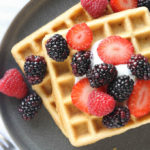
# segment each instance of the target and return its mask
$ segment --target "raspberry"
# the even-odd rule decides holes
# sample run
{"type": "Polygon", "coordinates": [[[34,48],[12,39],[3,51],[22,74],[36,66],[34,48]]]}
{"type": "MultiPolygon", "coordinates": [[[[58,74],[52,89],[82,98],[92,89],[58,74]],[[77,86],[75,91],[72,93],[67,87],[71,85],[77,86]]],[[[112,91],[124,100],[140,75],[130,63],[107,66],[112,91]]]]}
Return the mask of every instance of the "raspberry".
{"type": "Polygon", "coordinates": [[[138,7],[140,7],[144,6],[148,8],[150,11],[150,0],[138,0],[138,7]]]}
{"type": "Polygon", "coordinates": [[[129,76],[123,75],[125,76],[121,76],[117,78],[111,83],[109,85],[107,90],[108,94],[109,94],[114,97],[115,100],[119,102],[121,102],[128,99],[131,94],[133,90],[134,85],[134,81],[132,79],[131,80],[129,76]]]}
{"type": "Polygon", "coordinates": [[[16,98],[20,99],[25,97],[28,91],[28,89],[26,83],[24,81],[23,77],[19,71],[16,69],[15,68],[7,70],[5,74],[4,73],[4,77],[0,80],[0,92],[2,92],[2,93],[12,97],[16,97],[16,98]]]}
{"type": "Polygon", "coordinates": [[[97,90],[93,90],[89,95],[88,100],[88,110],[90,114],[101,117],[102,116],[104,116],[110,113],[114,110],[116,102],[115,102],[114,98],[109,95],[108,94],[96,89],[97,90]]]}
{"type": "Polygon", "coordinates": [[[136,55],[132,55],[131,58],[128,63],[128,67],[132,73],[134,75],[139,79],[149,80],[150,78],[150,65],[147,58],[146,58],[140,54],[136,55]]]}
{"type": "Polygon", "coordinates": [[[82,75],[86,74],[87,70],[88,70],[91,63],[90,58],[90,51],[82,51],[75,53],[73,56],[71,65],[72,67],[72,72],[73,72],[75,76],[84,76],[82,75]]]}
{"type": "Polygon", "coordinates": [[[41,107],[42,102],[40,97],[35,93],[28,95],[27,97],[22,100],[20,106],[19,104],[19,109],[18,109],[21,114],[22,114],[22,118],[25,120],[29,120],[34,118],[34,117],[37,113],[38,111],[41,107]]]}
{"type": "Polygon", "coordinates": [[[29,83],[33,84],[32,85],[41,83],[44,77],[45,77],[46,71],[46,63],[44,57],[40,56],[36,56],[32,55],[30,57],[29,55],[26,59],[24,66],[25,75],[29,82],[29,83]]]}
{"type": "Polygon", "coordinates": [[[110,64],[108,64],[102,63],[104,64],[96,65],[92,68],[88,70],[87,75],[86,73],[88,80],[89,78],[90,84],[91,86],[97,88],[101,86],[105,85],[109,83],[115,79],[117,75],[117,72],[116,67],[110,64]]]}
{"type": "Polygon", "coordinates": [[[81,4],[86,11],[94,18],[97,18],[103,15],[103,14],[106,9],[108,2],[107,0],[81,0],[81,4]]]}
{"type": "Polygon", "coordinates": [[[47,42],[45,46],[46,46],[47,52],[47,53],[49,56],[51,58],[58,62],[63,62],[68,57],[70,52],[66,41],[61,35],[57,34],[56,34],[50,38],[47,42]]]}
{"type": "Polygon", "coordinates": [[[108,114],[108,115],[103,117],[103,121],[102,119],[104,125],[108,128],[119,128],[126,125],[128,122],[130,118],[130,112],[128,108],[126,107],[116,107],[112,113],[108,114]]]}

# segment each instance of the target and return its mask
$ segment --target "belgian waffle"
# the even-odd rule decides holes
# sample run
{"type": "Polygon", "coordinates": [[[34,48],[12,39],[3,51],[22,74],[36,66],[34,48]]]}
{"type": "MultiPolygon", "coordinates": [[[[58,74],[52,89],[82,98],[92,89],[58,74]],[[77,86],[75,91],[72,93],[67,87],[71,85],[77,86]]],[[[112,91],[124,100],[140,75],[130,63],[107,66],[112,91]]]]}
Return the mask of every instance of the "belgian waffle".
{"type": "MultiPolygon", "coordinates": [[[[71,66],[70,64],[72,56],[76,51],[70,48],[70,56],[65,61],[60,63],[53,60],[48,56],[46,50],[45,45],[47,41],[53,34],[48,34],[43,40],[42,44],[45,56],[50,74],[52,85],[53,93],[55,97],[57,108],[60,115],[69,139],[73,146],[81,146],[93,143],[99,140],[119,134],[120,134],[130,129],[135,128],[142,125],[150,122],[150,114],[139,119],[137,119],[132,116],[130,120],[127,125],[121,128],[115,129],[109,129],[103,126],[102,122],[102,118],[94,117],[96,116],[91,116],[80,111],[72,104],[71,97],[71,92],[75,81],[75,77],[72,73],[71,66]]],[[[122,37],[127,39],[133,43],[135,49],[135,53],[140,53],[146,57],[150,58],[150,18],[148,9],[144,7],[132,9],[106,16],[103,18],[91,21],[87,23],[93,32],[93,43],[98,40],[103,39],[111,35],[118,35],[122,37]]],[[[56,33],[61,34],[65,39],[68,30],[62,30],[56,33]]]]}
{"type": "MultiPolygon", "coordinates": [[[[59,30],[66,29],[73,26],[75,24],[83,22],[91,21],[92,19],[82,7],[80,3],[77,4],[58,17],[52,21],[42,27],[21,41],[14,46],[11,51],[14,58],[20,67],[23,72],[24,72],[24,69],[23,69],[26,57],[32,54],[34,55],[38,55],[43,56],[42,43],[42,41],[45,35],[51,33],[53,33],[59,30]]],[[[48,111],[51,115],[55,121],[56,123],[63,132],[66,135],[58,114],[56,108],[55,102],[53,97],[52,94],[51,82],[49,73],[48,70],[46,76],[43,81],[43,82],[37,85],[32,86],[33,90],[35,90],[43,100],[43,103],[48,111]]],[[[104,14],[105,15],[112,13],[112,11],[109,5],[108,5],[106,10],[104,14]]],[[[59,66],[57,66],[58,68],[59,70],[59,66]]]]}

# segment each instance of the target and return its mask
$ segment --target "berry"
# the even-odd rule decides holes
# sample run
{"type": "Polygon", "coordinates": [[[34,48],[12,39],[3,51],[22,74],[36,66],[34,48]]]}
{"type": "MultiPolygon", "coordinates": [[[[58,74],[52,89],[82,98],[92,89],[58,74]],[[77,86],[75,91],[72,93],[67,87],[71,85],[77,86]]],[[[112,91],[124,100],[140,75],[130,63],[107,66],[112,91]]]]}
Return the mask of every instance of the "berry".
{"type": "Polygon", "coordinates": [[[126,125],[128,122],[130,118],[130,112],[128,108],[126,107],[116,107],[113,112],[103,117],[102,121],[105,127],[106,126],[108,128],[119,128],[126,125]]]}
{"type": "Polygon", "coordinates": [[[45,46],[46,46],[47,53],[49,56],[49,57],[58,62],[63,62],[69,55],[70,51],[67,44],[66,40],[60,35],[58,34],[56,34],[50,38],[47,42],[45,46]]]}
{"type": "Polygon", "coordinates": [[[99,117],[104,116],[110,113],[114,110],[116,102],[113,97],[112,97],[106,93],[103,92],[96,89],[94,90],[89,94],[88,101],[88,110],[90,114],[94,115],[99,117]]]}
{"type": "Polygon", "coordinates": [[[84,76],[82,75],[86,74],[87,70],[88,70],[91,63],[90,58],[90,51],[82,51],[75,53],[73,56],[71,65],[72,67],[72,72],[73,72],[75,76],[84,76]]]}
{"type": "Polygon", "coordinates": [[[132,79],[131,80],[129,76],[124,75],[124,76],[117,77],[113,82],[109,84],[107,91],[107,93],[114,97],[115,100],[119,102],[123,102],[123,101],[128,99],[131,94],[133,90],[134,85],[134,81],[132,79]]]}
{"type": "Polygon", "coordinates": [[[81,4],[82,6],[93,18],[97,18],[103,15],[103,14],[106,9],[108,2],[107,0],[81,0],[81,4]]]}
{"type": "Polygon", "coordinates": [[[132,73],[134,75],[139,79],[149,80],[150,78],[150,65],[147,58],[146,58],[140,54],[136,55],[132,55],[131,58],[128,63],[128,67],[132,73]]]}
{"type": "Polygon", "coordinates": [[[92,42],[93,38],[93,34],[91,30],[87,25],[86,23],[80,23],[82,24],[77,24],[69,30],[66,36],[67,40],[67,42],[70,46],[71,47],[74,49],[79,50],[88,50],[86,49],[90,48],[90,46],[92,42]]]}
{"type": "Polygon", "coordinates": [[[0,79],[0,92],[2,92],[2,93],[11,97],[14,97],[19,99],[23,98],[27,95],[28,89],[26,83],[24,81],[23,77],[19,71],[16,69],[15,68],[7,70],[2,79],[0,79]]]}
{"type": "Polygon", "coordinates": [[[93,87],[97,88],[99,87],[107,84],[114,80],[115,77],[116,79],[117,73],[116,67],[110,64],[108,64],[102,63],[104,64],[97,65],[96,64],[93,68],[89,69],[86,75],[90,82],[90,85],[93,87]]]}
{"type": "Polygon", "coordinates": [[[129,9],[136,8],[137,6],[137,2],[138,4],[137,0],[110,0],[110,4],[112,9],[113,9],[114,12],[118,12],[129,9]]]}
{"type": "Polygon", "coordinates": [[[144,6],[148,8],[150,11],[150,0],[138,0],[138,7],[140,7],[144,6]]]}
{"type": "Polygon", "coordinates": [[[136,117],[141,117],[149,113],[150,113],[150,80],[137,80],[136,84],[135,85],[132,93],[128,101],[128,106],[132,115],[134,115],[136,117]]]}
{"type": "Polygon", "coordinates": [[[20,105],[19,106],[19,111],[22,115],[22,117],[24,120],[28,120],[33,119],[35,115],[36,115],[38,111],[41,107],[42,102],[40,97],[35,93],[28,95],[27,97],[22,100],[20,105]]]}
{"type": "Polygon", "coordinates": [[[104,62],[110,64],[116,65],[121,64],[126,64],[130,58],[131,56],[134,52],[134,48],[132,44],[132,43],[125,39],[118,36],[111,36],[107,38],[102,41],[99,45],[97,51],[99,56],[103,61],[104,62]]]}
{"type": "Polygon", "coordinates": [[[89,92],[90,94],[93,90],[93,88],[91,88],[89,82],[87,78],[83,78],[85,79],[82,79],[78,82],[74,86],[72,89],[71,97],[72,99],[73,104],[79,109],[84,112],[89,113],[88,111],[87,104],[89,92]]]}
{"type": "Polygon", "coordinates": [[[45,77],[46,71],[46,63],[44,57],[40,56],[36,56],[32,55],[30,57],[29,55],[26,59],[24,66],[25,75],[29,82],[30,83],[33,85],[36,84],[41,83],[44,77],[45,77]]]}

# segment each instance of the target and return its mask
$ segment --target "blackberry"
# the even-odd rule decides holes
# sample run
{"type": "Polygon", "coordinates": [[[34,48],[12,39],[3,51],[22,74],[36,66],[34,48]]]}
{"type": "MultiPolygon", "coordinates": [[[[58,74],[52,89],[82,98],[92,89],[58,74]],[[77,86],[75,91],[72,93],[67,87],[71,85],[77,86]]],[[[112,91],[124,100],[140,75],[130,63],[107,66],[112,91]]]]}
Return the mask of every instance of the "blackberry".
{"type": "Polygon", "coordinates": [[[47,53],[49,56],[51,58],[58,62],[62,62],[68,57],[70,52],[66,41],[61,35],[57,34],[56,34],[50,38],[47,42],[45,46],[46,46],[47,52],[47,53]]]}
{"type": "Polygon", "coordinates": [[[105,127],[106,126],[108,128],[119,128],[126,125],[128,122],[130,118],[130,112],[128,108],[127,107],[119,106],[121,107],[116,107],[113,112],[103,117],[102,121],[105,127]]]}
{"type": "Polygon", "coordinates": [[[136,55],[132,55],[131,58],[128,63],[128,67],[132,73],[134,75],[139,79],[149,80],[150,78],[150,65],[147,58],[146,58],[140,54],[136,55]]]}
{"type": "Polygon", "coordinates": [[[75,53],[72,58],[72,62],[71,64],[72,68],[72,72],[73,72],[75,76],[84,76],[82,75],[86,74],[87,70],[88,70],[91,63],[90,58],[90,51],[81,51],[76,53],[75,53]]]}
{"type": "Polygon", "coordinates": [[[124,75],[124,76],[117,77],[113,82],[109,84],[107,91],[108,94],[114,97],[115,100],[119,102],[123,102],[123,101],[128,99],[131,94],[133,90],[134,85],[134,81],[132,79],[131,80],[129,76],[124,75]]]}
{"type": "Polygon", "coordinates": [[[45,77],[46,71],[46,63],[44,57],[40,56],[36,56],[32,55],[30,57],[29,55],[26,59],[24,66],[25,75],[29,82],[29,83],[33,84],[32,85],[41,83],[44,77],[45,77]]]}
{"type": "Polygon", "coordinates": [[[89,80],[90,84],[93,88],[97,88],[99,87],[107,84],[114,80],[115,77],[116,79],[117,73],[116,67],[110,64],[108,64],[102,63],[104,64],[97,65],[96,64],[93,68],[89,69],[86,75],[89,80]]]}
{"type": "Polygon", "coordinates": [[[20,105],[19,106],[19,111],[22,115],[22,118],[25,120],[29,120],[33,119],[35,115],[36,115],[38,111],[41,107],[42,102],[40,97],[35,93],[28,95],[27,97],[22,100],[20,105]]]}
{"type": "Polygon", "coordinates": [[[150,11],[150,0],[138,0],[138,7],[140,7],[144,6],[148,8],[150,11]]]}

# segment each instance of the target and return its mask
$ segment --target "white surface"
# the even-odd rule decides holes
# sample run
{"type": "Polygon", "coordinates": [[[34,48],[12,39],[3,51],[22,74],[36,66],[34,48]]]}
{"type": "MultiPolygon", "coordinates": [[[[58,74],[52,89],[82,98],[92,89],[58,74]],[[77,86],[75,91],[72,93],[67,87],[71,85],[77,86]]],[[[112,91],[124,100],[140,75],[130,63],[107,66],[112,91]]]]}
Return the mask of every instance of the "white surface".
{"type": "MultiPolygon", "coordinates": [[[[29,0],[0,0],[0,44],[2,39],[2,38],[6,31],[8,27],[16,15],[22,8],[28,1],[29,3],[29,0]]],[[[12,141],[9,136],[4,124],[2,121],[1,116],[0,117],[0,133],[2,134],[6,137],[12,141]]],[[[17,146],[16,149],[18,150],[17,146]]],[[[0,149],[1,150],[1,146],[0,149]]]]}

